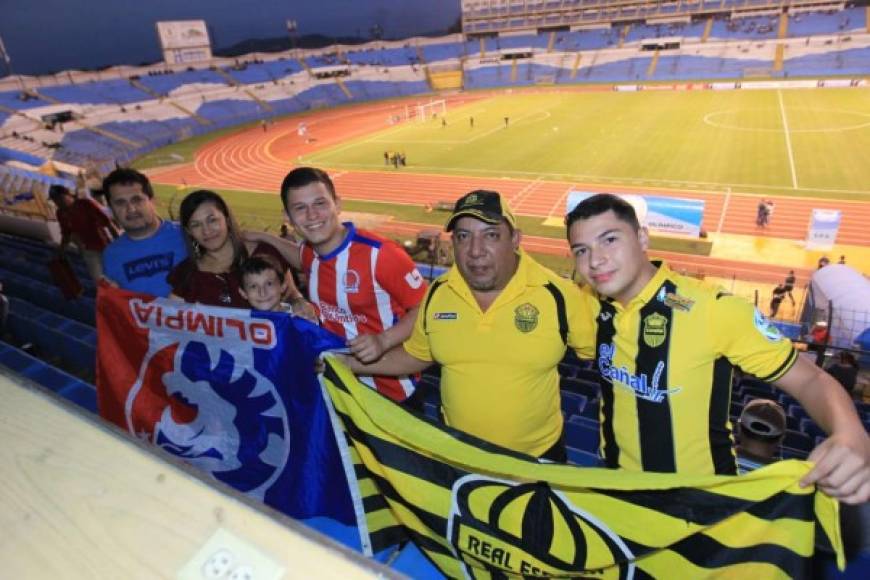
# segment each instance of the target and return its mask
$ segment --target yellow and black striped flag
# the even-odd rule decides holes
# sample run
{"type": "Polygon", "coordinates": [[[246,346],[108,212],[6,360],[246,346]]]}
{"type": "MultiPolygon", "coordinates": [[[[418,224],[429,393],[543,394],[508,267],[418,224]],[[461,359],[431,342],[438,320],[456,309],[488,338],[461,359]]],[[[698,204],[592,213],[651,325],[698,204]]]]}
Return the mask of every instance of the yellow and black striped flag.
{"type": "Polygon", "coordinates": [[[328,356],[323,383],[349,441],[365,517],[360,519],[374,549],[393,543],[403,530],[444,575],[456,578],[565,577],[608,578],[809,578],[809,561],[817,545],[832,548],[842,569],[843,557],[836,501],[812,488],[801,489],[797,482],[810,469],[807,462],[783,461],[743,476],[684,476],[545,464],[431,422],[408,412],[357,381],[347,368],[328,356]]]}

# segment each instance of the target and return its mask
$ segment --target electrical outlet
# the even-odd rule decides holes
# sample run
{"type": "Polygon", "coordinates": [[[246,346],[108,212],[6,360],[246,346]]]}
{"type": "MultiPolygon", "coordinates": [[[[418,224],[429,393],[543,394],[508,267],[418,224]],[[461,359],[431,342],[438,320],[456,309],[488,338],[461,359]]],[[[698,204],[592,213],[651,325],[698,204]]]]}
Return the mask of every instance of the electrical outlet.
{"type": "Polygon", "coordinates": [[[284,575],[284,568],[272,560],[258,548],[252,544],[225,530],[220,527],[185,565],[181,568],[176,576],[178,580],[280,580],[284,575]]]}
{"type": "Polygon", "coordinates": [[[208,557],[201,568],[201,574],[203,579],[210,580],[217,580],[223,578],[228,574],[235,562],[235,557],[233,553],[226,549],[220,549],[208,557]]]}
{"type": "Polygon", "coordinates": [[[229,576],[228,580],[255,580],[254,571],[250,566],[245,565],[241,565],[232,570],[229,576]]]}

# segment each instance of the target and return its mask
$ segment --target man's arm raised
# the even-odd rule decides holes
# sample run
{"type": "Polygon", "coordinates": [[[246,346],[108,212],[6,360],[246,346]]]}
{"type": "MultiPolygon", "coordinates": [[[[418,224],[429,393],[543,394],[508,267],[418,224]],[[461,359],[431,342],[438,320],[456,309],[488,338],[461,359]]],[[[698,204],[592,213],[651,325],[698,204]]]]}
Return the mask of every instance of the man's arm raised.
{"type": "Polygon", "coordinates": [[[832,377],[805,359],[799,357],[793,367],[774,384],[798,400],[816,422],[828,433],[829,437],[814,449],[807,459],[816,465],[800,483],[805,486],[815,483],[825,493],[845,503],[859,504],[870,500],[870,440],[857,415],[853,403],[832,377]]]}

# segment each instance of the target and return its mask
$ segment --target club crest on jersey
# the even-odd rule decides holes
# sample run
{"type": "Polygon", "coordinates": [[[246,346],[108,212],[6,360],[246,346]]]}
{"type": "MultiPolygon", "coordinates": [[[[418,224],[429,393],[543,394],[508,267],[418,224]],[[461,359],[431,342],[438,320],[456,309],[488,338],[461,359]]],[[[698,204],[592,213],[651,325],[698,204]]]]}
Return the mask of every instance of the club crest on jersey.
{"type": "Polygon", "coordinates": [[[755,308],[754,315],[754,324],[757,330],[770,342],[777,342],[783,339],[783,336],[778,328],[760,312],[759,308],[755,308]]]}
{"type": "Polygon", "coordinates": [[[644,343],[651,348],[655,348],[663,344],[667,335],[667,326],[668,322],[667,318],[658,313],[654,313],[644,318],[643,323],[642,335],[644,343]]]}
{"type": "Polygon", "coordinates": [[[409,287],[413,289],[419,289],[423,284],[423,278],[419,271],[416,268],[410,272],[406,274],[404,278],[409,287]]]}
{"type": "Polygon", "coordinates": [[[514,322],[517,329],[524,333],[528,333],[532,331],[537,327],[539,318],[539,311],[535,306],[530,303],[525,303],[515,308],[515,318],[514,322]]]}
{"type": "Polygon", "coordinates": [[[360,279],[359,274],[354,270],[348,269],[342,277],[342,288],[345,293],[359,293],[360,279]]]}
{"type": "Polygon", "coordinates": [[[632,578],[635,570],[634,555],[624,541],[597,516],[574,505],[566,494],[554,489],[546,482],[519,483],[470,473],[453,483],[450,516],[447,527],[449,541],[462,564],[465,578],[477,578],[484,568],[483,577],[567,577],[586,571],[590,577],[600,577],[602,565],[617,565],[620,578],[632,578]]]}

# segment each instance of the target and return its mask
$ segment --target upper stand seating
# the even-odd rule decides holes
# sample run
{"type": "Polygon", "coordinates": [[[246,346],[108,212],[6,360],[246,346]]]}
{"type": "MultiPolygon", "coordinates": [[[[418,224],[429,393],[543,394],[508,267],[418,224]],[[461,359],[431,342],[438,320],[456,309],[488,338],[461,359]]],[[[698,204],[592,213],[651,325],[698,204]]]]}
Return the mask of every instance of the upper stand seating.
{"type": "Polygon", "coordinates": [[[155,92],[162,95],[167,95],[185,85],[204,84],[212,84],[220,86],[227,86],[227,80],[211,70],[192,70],[165,74],[148,75],[144,74],[137,80],[143,85],[155,92]]]}
{"type": "Polygon", "coordinates": [[[449,43],[425,45],[421,46],[424,58],[427,63],[434,63],[440,61],[456,59],[463,56],[463,47],[462,43],[450,42],[449,43]]]}
{"type": "Polygon", "coordinates": [[[789,14],[788,37],[800,37],[822,35],[831,35],[857,31],[866,31],[866,9],[862,7],[856,7],[834,12],[818,12],[789,14]]]}
{"type": "Polygon", "coordinates": [[[152,96],[131,85],[128,81],[120,79],[94,81],[78,84],[63,85],[51,87],[42,87],[38,89],[40,93],[66,103],[87,104],[111,104],[124,105],[154,99],[152,96]]]}
{"type": "Polygon", "coordinates": [[[736,39],[751,40],[774,39],[778,34],[778,16],[763,16],[725,20],[717,18],[713,23],[710,38],[723,40],[736,39]]]}
{"type": "Polygon", "coordinates": [[[273,82],[288,76],[298,73],[303,70],[299,62],[294,59],[280,59],[275,61],[261,62],[244,62],[232,67],[225,67],[223,70],[240,83],[243,84],[255,84],[260,83],[273,82]]]}

